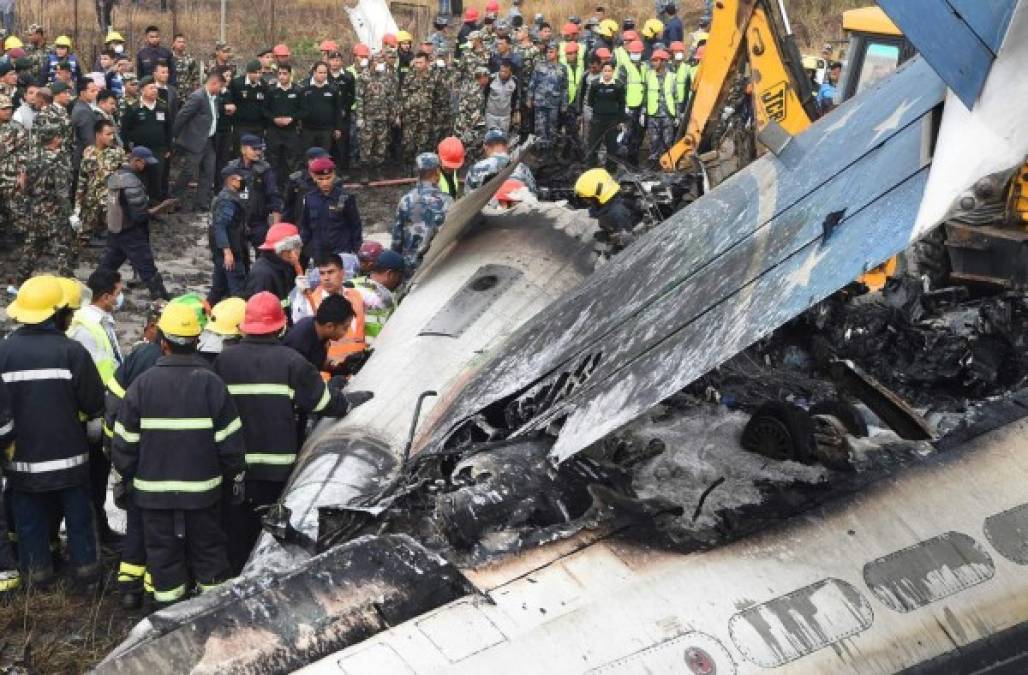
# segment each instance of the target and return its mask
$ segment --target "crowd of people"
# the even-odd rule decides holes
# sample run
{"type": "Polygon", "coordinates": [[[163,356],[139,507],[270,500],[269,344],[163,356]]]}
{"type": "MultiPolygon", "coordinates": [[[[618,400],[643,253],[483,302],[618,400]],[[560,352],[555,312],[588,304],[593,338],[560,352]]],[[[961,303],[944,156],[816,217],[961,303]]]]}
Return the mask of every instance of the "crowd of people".
{"type": "MultiPolygon", "coordinates": [[[[421,42],[405,31],[384,37],[382,47],[321,42],[321,59],[301,69],[284,43],[262,51],[238,68],[230,46],[219,42],[205,64],[190,55],[184,34],[165,48],[159,28],[151,25],[132,59],[120,34],[113,30],[93,68],[87,68],[63,34],[49,44],[40,25],[4,39],[0,68],[0,228],[20,248],[7,313],[20,326],[0,344],[0,440],[7,448],[3,507],[12,544],[0,547],[0,591],[55,581],[59,523],[67,529],[66,568],[75,585],[91,589],[99,579],[101,546],[119,546],[118,580],[125,608],[136,608],[149,596],[161,607],[238,575],[260,531],[260,511],[280,498],[312,416],[342,416],[372,396],[345,388],[396,306],[398,289],[412,276],[455,198],[486,183],[511,162],[510,147],[531,135],[543,154],[636,164],[644,147],[653,163],[674,139],[706,37],[705,24],[687,37],[673,4],[658,3],[659,16],[642,23],[608,18],[602,6],[586,21],[573,17],[557,31],[540,15],[526,23],[516,1],[505,16],[491,0],[482,13],[468,7],[455,31],[442,16],[421,42]],[[171,296],[156,265],[149,229],[170,210],[206,218],[213,271],[208,293],[171,296]],[[380,179],[386,172],[413,177],[414,187],[400,199],[388,245],[365,238],[359,209],[343,178],[380,179]],[[126,261],[153,301],[142,341],[128,350],[118,343],[117,320],[127,282],[120,273],[126,261]],[[112,473],[115,503],[128,513],[124,536],[108,527],[105,505],[112,473]],[[75,278],[84,246],[103,247],[99,263],[86,279],[75,278]],[[47,254],[54,254],[54,268],[38,273],[47,254]]],[[[631,228],[614,179],[600,167],[582,176],[577,187],[604,227],[631,228]]],[[[531,170],[519,163],[496,195],[500,205],[509,205],[538,190],[531,170]]]]}

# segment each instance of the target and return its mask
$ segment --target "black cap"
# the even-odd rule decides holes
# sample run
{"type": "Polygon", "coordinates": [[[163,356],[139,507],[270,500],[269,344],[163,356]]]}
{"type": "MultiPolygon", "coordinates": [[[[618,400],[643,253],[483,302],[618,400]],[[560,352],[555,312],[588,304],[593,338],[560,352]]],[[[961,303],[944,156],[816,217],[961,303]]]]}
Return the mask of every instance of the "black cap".
{"type": "Polygon", "coordinates": [[[255,60],[248,61],[246,65],[246,72],[249,73],[258,72],[262,69],[259,60],[253,59],[255,60]]]}

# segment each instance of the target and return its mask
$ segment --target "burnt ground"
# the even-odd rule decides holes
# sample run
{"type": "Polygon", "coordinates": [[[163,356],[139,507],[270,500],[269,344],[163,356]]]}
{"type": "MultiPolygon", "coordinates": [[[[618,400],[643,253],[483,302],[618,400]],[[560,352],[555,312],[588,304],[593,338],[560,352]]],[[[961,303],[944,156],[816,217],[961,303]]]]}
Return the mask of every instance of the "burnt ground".
{"type": "MultiPolygon", "coordinates": [[[[126,613],[120,608],[114,585],[117,554],[109,550],[104,556],[106,583],[97,596],[86,596],[61,586],[48,592],[21,591],[8,598],[0,598],[0,672],[27,673],[82,673],[103,658],[143,616],[142,612],[126,613]]],[[[171,293],[175,295],[189,291],[205,293],[210,283],[211,261],[207,246],[206,217],[166,215],[151,228],[151,240],[158,266],[171,293]]],[[[366,233],[386,233],[391,227],[397,203],[409,186],[355,189],[366,233]]],[[[150,296],[144,287],[126,288],[126,303],[117,316],[122,347],[127,350],[141,335],[150,296]]],[[[13,282],[18,250],[0,250],[0,279],[5,287],[13,282]]],[[[101,248],[86,248],[75,274],[83,282],[100,261],[101,248]]],[[[43,259],[37,273],[51,272],[54,260],[48,257],[43,259]]],[[[15,325],[0,313],[0,329],[5,334],[15,325]]],[[[127,280],[133,275],[127,263],[120,271],[127,280]]],[[[116,526],[121,512],[117,510],[111,523],[116,526]]],[[[5,306],[10,298],[5,296],[2,301],[5,306]]]]}

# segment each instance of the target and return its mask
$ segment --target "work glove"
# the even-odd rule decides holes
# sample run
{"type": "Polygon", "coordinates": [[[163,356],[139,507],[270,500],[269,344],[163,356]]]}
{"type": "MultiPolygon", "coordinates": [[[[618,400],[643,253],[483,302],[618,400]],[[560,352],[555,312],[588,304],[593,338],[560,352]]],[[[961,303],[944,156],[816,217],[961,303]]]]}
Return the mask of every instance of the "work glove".
{"type": "Polygon", "coordinates": [[[230,502],[232,506],[238,506],[244,503],[245,499],[245,473],[241,472],[233,478],[230,502]]]}
{"type": "Polygon", "coordinates": [[[87,441],[90,445],[95,445],[100,443],[103,437],[102,432],[102,418],[95,418],[87,421],[85,427],[86,431],[87,441]]]}
{"type": "Polygon", "coordinates": [[[119,478],[119,479],[113,482],[112,491],[113,501],[116,507],[123,510],[127,509],[129,499],[130,487],[126,482],[119,478]]]}
{"type": "Polygon", "coordinates": [[[372,399],[374,396],[373,392],[367,391],[344,391],[343,396],[347,403],[347,412],[351,411],[355,408],[372,399]]]}

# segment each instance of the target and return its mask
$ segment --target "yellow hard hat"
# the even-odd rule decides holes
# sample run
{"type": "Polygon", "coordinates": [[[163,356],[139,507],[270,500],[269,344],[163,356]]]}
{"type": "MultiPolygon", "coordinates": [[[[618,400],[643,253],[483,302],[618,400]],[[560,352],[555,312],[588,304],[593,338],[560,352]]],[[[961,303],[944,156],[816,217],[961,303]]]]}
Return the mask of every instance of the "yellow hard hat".
{"type": "Polygon", "coordinates": [[[168,304],[162,313],[157,325],[158,329],[167,337],[176,338],[195,338],[200,335],[202,328],[195,309],[184,303],[172,303],[168,304]]]}
{"type": "Polygon", "coordinates": [[[21,41],[19,37],[13,35],[6,38],[4,42],[4,49],[9,50],[17,48],[23,48],[24,46],[23,42],[21,41]]]}
{"type": "Polygon", "coordinates": [[[72,42],[70,38],[65,35],[61,35],[56,38],[54,42],[54,47],[63,47],[72,48],[72,42]]]}
{"type": "Polygon", "coordinates": [[[245,313],[246,301],[237,297],[232,297],[221,301],[212,308],[210,321],[207,325],[207,329],[217,334],[225,336],[233,336],[240,335],[239,325],[243,320],[245,313]]]}
{"type": "Polygon", "coordinates": [[[116,42],[126,42],[122,35],[118,31],[110,30],[105,39],[105,43],[116,42]]]}
{"type": "Polygon", "coordinates": [[[575,183],[575,194],[582,198],[596,198],[600,204],[605,204],[619,192],[620,186],[604,168],[594,168],[583,173],[575,183]]]}
{"type": "Polygon", "coordinates": [[[664,29],[664,25],[659,19],[651,18],[645,22],[642,30],[642,34],[644,37],[651,38],[663,33],[664,29]]]}
{"type": "Polygon", "coordinates": [[[64,277],[57,277],[59,283],[60,283],[66,304],[69,308],[77,310],[81,307],[82,301],[82,284],[76,279],[64,277]]]}
{"type": "Polygon", "coordinates": [[[595,30],[597,33],[605,37],[613,37],[619,28],[617,22],[611,19],[605,19],[599,23],[595,30]]]}
{"type": "Polygon", "coordinates": [[[709,38],[709,33],[706,31],[698,30],[692,33],[693,43],[695,45],[701,42],[706,42],[709,38]]]}
{"type": "Polygon", "coordinates": [[[401,30],[396,35],[397,41],[398,43],[407,42],[413,42],[413,36],[409,32],[401,30]]]}
{"type": "Polygon", "coordinates": [[[8,316],[18,322],[25,324],[38,324],[52,317],[56,311],[67,306],[64,291],[58,278],[50,275],[40,275],[29,279],[22,284],[18,291],[16,298],[6,309],[8,316]]]}

